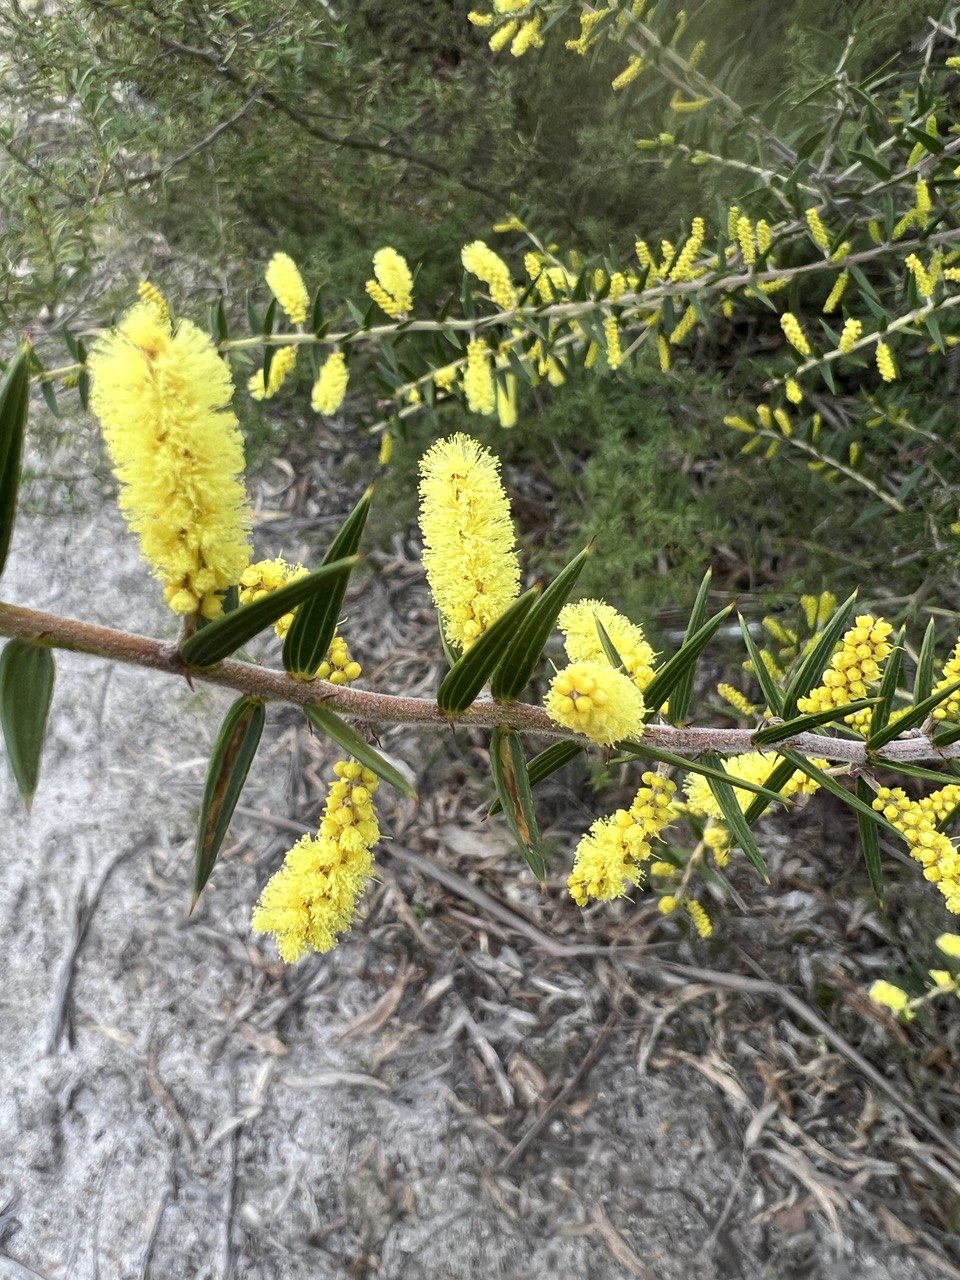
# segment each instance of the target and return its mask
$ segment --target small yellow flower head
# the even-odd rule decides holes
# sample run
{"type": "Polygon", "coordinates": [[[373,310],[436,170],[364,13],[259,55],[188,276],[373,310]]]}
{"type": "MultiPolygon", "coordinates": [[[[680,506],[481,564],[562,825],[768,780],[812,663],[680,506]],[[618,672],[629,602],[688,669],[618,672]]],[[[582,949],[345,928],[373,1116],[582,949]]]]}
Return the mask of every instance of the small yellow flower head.
{"type": "Polygon", "coordinates": [[[683,315],[669,336],[669,340],[672,345],[677,345],[683,342],[696,326],[698,318],[695,307],[691,304],[686,309],[683,315]]]}
{"type": "Polygon", "coordinates": [[[98,341],[88,359],[92,382],[91,405],[100,422],[120,487],[120,509],[131,530],[139,537],[142,555],[163,585],[166,601],[175,612],[216,616],[222,611],[219,593],[236,583],[250,556],[248,533],[250,518],[243,479],[244,455],[237,419],[230,407],[233,389],[230,373],[206,333],[184,319],[173,329],[153,302],[134,305],[117,326],[98,341]]]}
{"type": "Polygon", "coordinates": [[[464,374],[464,389],[468,407],[471,412],[486,415],[494,414],[496,407],[496,391],[491,359],[491,353],[485,341],[481,339],[474,339],[468,343],[466,368],[464,374]]]}
{"type": "Polygon", "coordinates": [[[709,938],[713,932],[713,925],[707,912],[701,903],[693,899],[686,899],[683,904],[699,936],[703,939],[709,938]]]}
{"type": "Polygon", "coordinates": [[[605,661],[579,661],[571,664],[557,673],[552,680],[544,705],[551,718],[564,727],[582,733],[600,745],[611,746],[625,737],[642,734],[645,708],[642,695],[634,681],[605,661]]]}
{"type": "MultiPolygon", "coordinates": [[[[240,605],[255,603],[280,587],[306,576],[309,571],[300,564],[290,565],[281,556],[270,560],[264,560],[247,565],[240,577],[240,605]]],[[[297,611],[293,610],[279,618],[274,625],[276,633],[281,639],[285,637],[297,611]]]]}
{"type": "Polygon", "coordinates": [[[522,24],[511,42],[510,51],[512,55],[517,58],[521,57],[531,48],[540,48],[544,45],[541,33],[542,21],[542,16],[539,12],[522,24]]]}
{"type": "Polygon", "coordinates": [[[832,314],[838,307],[843,297],[849,282],[849,271],[842,271],[833,286],[824,304],[823,309],[823,314],[832,314]]]}
{"type": "Polygon", "coordinates": [[[797,318],[791,312],[785,312],[781,317],[780,323],[785,336],[791,344],[801,356],[808,357],[812,354],[810,345],[797,318]]]}
{"type": "Polygon", "coordinates": [[[290,964],[309,951],[326,952],[336,946],[339,935],[351,927],[357,904],[375,870],[370,849],[378,842],[380,833],[372,798],[378,787],[377,775],[353,761],[343,761],[334,766],[335,780],[330,787],[323,817],[317,837],[304,836],[288,853],[281,868],[268,882],[253,913],[252,926],[255,932],[274,934],[281,959],[290,964]]]}
{"type": "Polygon", "coordinates": [[[393,454],[394,440],[393,435],[387,430],[382,437],[378,457],[378,465],[385,467],[389,465],[393,454]]]}
{"type": "Polygon", "coordinates": [[[158,314],[158,319],[164,322],[169,322],[171,317],[168,303],[164,295],[158,288],[148,281],[143,281],[138,286],[138,296],[143,303],[154,306],[158,314]]]}
{"type": "Polygon", "coordinates": [[[634,55],[629,58],[626,68],[611,82],[611,86],[614,91],[619,91],[635,81],[643,71],[644,65],[644,58],[639,55],[634,55]]]}
{"type": "Polygon", "coordinates": [[[817,246],[825,253],[829,253],[830,247],[830,237],[825,227],[820,214],[816,208],[806,209],[806,219],[812,238],[817,246]]]}
{"type": "Polygon", "coordinates": [[[519,594],[520,572],[508,499],[501,483],[497,459],[467,435],[459,434],[435,443],[420,460],[420,526],[424,542],[423,563],[447,639],[465,650],[501,615],[519,594]]]}
{"type": "Polygon", "coordinates": [[[647,870],[650,875],[663,878],[674,875],[677,869],[673,864],[665,861],[658,860],[650,863],[647,870]]]}
{"type": "Polygon", "coordinates": [[[284,346],[276,349],[270,364],[268,385],[264,386],[264,373],[262,368],[248,379],[248,388],[253,399],[260,400],[272,398],[276,394],[296,365],[297,357],[297,346],[284,346]]]}
{"type": "Polygon", "coordinates": [[[478,240],[462,248],[461,257],[464,268],[488,285],[493,302],[504,311],[512,310],[516,306],[517,296],[513,286],[509,269],[504,261],[482,241],[478,240]]]}
{"type": "Polygon", "coordinates": [[[337,633],[331,642],[324,661],[316,672],[316,677],[338,686],[346,685],[355,681],[362,673],[362,668],[352,657],[346,641],[337,633]]]}
{"type": "Polygon", "coordinates": [[[339,410],[345,398],[349,377],[345,355],[338,350],[328,356],[313,387],[311,397],[311,406],[315,411],[330,417],[339,410]]]}
{"type": "Polygon", "coordinates": [[[884,382],[890,383],[897,379],[897,369],[891,349],[886,342],[881,341],[877,343],[876,354],[876,362],[878,371],[884,382]]]}
{"type": "Polygon", "coordinates": [[[797,405],[801,404],[804,398],[802,389],[799,383],[793,378],[787,378],[785,385],[785,390],[787,398],[792,404],[797,405]]]}
{"type": "Polygon", "coordinates": [[[271,258],[265,273],[266,282],[283,310],[293,324],[302,324],[306,322],[310,306],[310,297],[299,270],[291,257],[287,254],[278,252],[271,258]]]}
{"type": "Polygon", "coordinates": [[[375,280],[368,280],[365,285],[367,293],[386,314],[394,318],[405,315],[411,311],[413,306],[413,279],[407,263],[403,256],[390,246],[376,250],[373,261],[375,280]]]}
{"type": "Polygon", "coordinates": [[[469,11],[466,19],[473,25],[479,27],[488,27],[493,25],[494,19],[493,14],[474,11],[469,11]]]}
{"type": "Polygon", "coordinates": [[[960,934],[943,933],[936,940],[937,947],[946,955],[951,958],[960,959],[960,934]]]}
{"type": "Polygon", "coordinates": [[[622,272],[615,272],[611,274],[609,282],[609,298],[611,302],[616,303],[621,299],[627,290],[627,278],[622,272]]]}
{"type": "Polygon", "coordinates": [[[735,227],[735,235],[740,247],[745,265],[752,265],[756,262],[757,254],[757,248],[755,236],[752,224],[749,218],[745,216],[738,216],[735,227]]]}
{"type": "Polygon", "coordinates": [[[597,626],[598,619],[620,657],[628,674],[642,692],[653,679],[655,655],[641,628],[630,621],[611,606],[601,600],[590,599],[565,605],[558,616],[558,625],[564,636],[564,646],[568,659],[572,662],[591,661],[608,662],[597,626]]]}
{"type": "Polygon", "coordinates": [[[822,684],[797,701],[798,709],[805,715],[836,707],[868,696],[868,685],[876,683],[880,679],[882,665],[891,652],[890,637],[892,625],[871,615],[861,615],[856,618],[856,625],[845,633],[822,676],[822,684]]]}
{"type": "MultiPolygon", "coordinates": [[[[950,657],[946,662],[942,670],[942,676],[935,687],[935,692],[940,692],[960,679],[960,640],[959,638],[950,657]]],[[[933,717],[938,720],[951,719],[957,719],[960,712],[960,689],[941,702],[933,711],[933,717]]]]}
{"type": "Polygon", "coordinates": [[[773,233],[772,228],[766,220],[761,218],[757,222],[755,230],[756,234],[757,246],[761,253],[768,253],[772,246],[773,240],[773,233]]]}
{"type": "Polygon", "coordinates": [[[903,835],[911,855],[923,868],[924,878],[936,884],[944,898],[948,910],[955,914],[960,914],[960,853],[946,834],[937,830],[938,806],[932,803],[934,797],[928,797],[927,802],[911,800],[902,789],[880,787],[873,802],[873,808],[878,811],[903,835]]]}
{"type": "Polygon", "coordinates": [[[643,876],[642,864],[651,857],[651,849],[626,810],[620,810],[609,817],[596,820],[577,846],[573,870],[568,879],[569,892],[579,906],[584,907],[592,900],[609,900],[626,895],[627,885],[640,885],[643,876]]]}
{"type": "Polygon", "coordinates": [[[863,326],[860,320],[852,318],[847,318],[844,323],[837,349],[844,354],[848,354],[859,340],[862,334],[863,326]]]}
{"type": "Polygon", "coordinates": [[[695,264],[703,244],[706,232],[705,220],[699,216],[694,218],[691,227],[691,233],[684,244],[670,272],[670,279],[681,282],[693,279],[698,273],[695,269],[695,264]]]}
{"type": "Polygon", "coordinates": [[[949,971],[936,969],[930,969],[928,972],[936,987],[944,987],[953,986],[955,981],[954,977],[949,971]]]}
{"type": "Polygon", "coordinates": [[[902,1012],[909,1003],[910,998],[907,992],[885,980],[878,980],[872,984],[869,993],[870,999],[877,1005],[888,1008],[898,1013],[902,1012]]]}
{"type": "Polygon", "coordinates": [[[658,909],[664,915],[672,914],[676,910],[678,905],[678,901],[676,897],[671,895],[666,895],[661,897],[658,903],[658,909]]]}
{"type": "MultiPolygon", "coordinates": [[[[724,759],[723,764],[724,771],[732,776],[730,780],[740,808],[745,811],[752,802],[755,794],[735,785],[738,779],[764,786],[776,767],[781,763],[781,757],[756,751],[724,759]]],[[[694,813],[721,821],[724,817],[707,779],[701,775],[692,773],[687,776],[684,785],[689,807],[694,813]]],[[[798,769],[781,788],[779,794],[787,798],[794,796],[814,794],[819,788],[819,784],[798,769]]],[[[814,763],[826,768],[827,761],[815,760],[814,763]]]]}
{"type": "Polygon", "coordinates": [[[727,683],[719,683],[716,690],[722,699],[742,716],[748,718],[756,715],[757,709],[741,691],[727,683]]]}

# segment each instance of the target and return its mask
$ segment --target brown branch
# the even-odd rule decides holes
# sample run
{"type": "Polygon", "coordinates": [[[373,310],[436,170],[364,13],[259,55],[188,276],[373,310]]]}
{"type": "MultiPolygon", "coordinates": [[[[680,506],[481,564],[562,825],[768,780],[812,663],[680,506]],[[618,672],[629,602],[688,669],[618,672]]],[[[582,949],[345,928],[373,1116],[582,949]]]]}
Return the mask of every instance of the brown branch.
{"type": "MultiPolygon", "coordinates": [[[[456,718],[443,713],[434,700],[391,695],[336,686],[322,680],[298,681],[287,673],[235,660],[226,660],[206,669],[185,665],[173,643],[0,602],[0,635],[40,641],[54,647],[222,686],[250,696],[302,706],[321,705],[368,724],[403,724],[447,728],[456,723],[471,727],[489,728],[508,726],[524,732],[580,741],[587,747],[590,741],[557,725],[542,707],[523,703],[479,700],[456,718]]],[[[803,732],[767,748],[772,752],[784,745],[805,755],[822,757],[857,768],[960,759],[960,742],[939,748],[924,734],[916,731],[888,744],[883,753],[868,754],[862,741],[803,732]]],[[[734,755],[755,749],[752,730],[648,724],[642,738],[653,747],[693,759],[707,751],[734,755]]]]}

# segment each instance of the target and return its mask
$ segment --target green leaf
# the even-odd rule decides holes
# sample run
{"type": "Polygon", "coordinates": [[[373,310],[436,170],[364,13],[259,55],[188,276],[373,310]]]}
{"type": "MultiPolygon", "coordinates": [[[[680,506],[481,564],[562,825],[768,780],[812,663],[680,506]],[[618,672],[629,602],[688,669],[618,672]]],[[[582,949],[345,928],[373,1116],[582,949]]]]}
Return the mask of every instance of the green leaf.
{"type": "Polygon", "coordinates": [[[611,639],[599,616],[595,615],[594,620],[598,636],[605,655],[609,663],[616,670],[623,674],[629,675],[624,662],[611,639]]]}
{"type": "Polygon", "coordinates": [[[659,710],[668,699],[680,682],[695,665],[701,653],[734,608],[731,604],[715,615],[696,631],[666,663],[661,666],[644,692],[644,700],[649,714],[659,710]]]}
{"type": "Polygon", "coordinates": [[[758,730],[752,737],[752,741],[758,748],[782,741],[840,719],[849,714],[874,706],[879,702],[879,698],[870,698],[802,716],[758,730]]]}
{"type": "MultiPolygon", "coordinates": [[[[650,759],[676,767],[686,772],[691,772],[713,780],[729,781],[731,775],[722,769],[705,763],[700,760],[690,759],[662,749],[653,747],[641,741],[630,739],[617,744],[618,750],[624,750],[633,756],[650,759]]],[[[766,800],[767,803],[775,802],[784,803],[784,798],[775,791],[771,791],[765,786],[742,779],[737,782],[738,788],[745,789],[766,800]]]]}
{"type": "Polygon", "coordinates": [[[27,807],[31,805],[38,781],[44,735],[55,681],[55,664],[51,648],[20,638],[8,640],[0,656],[0,721],[9,761],[20,793],[27,807]]]}
{"type": "MultiPolygon", "coordinates": [[[[886,770],[925,780],[936,782],[941,785],[954,784],[958,781],[955,773],[939,771],[909,762],[882,759],[878,762],[886,770]]],[[[946,762],[948,767],[957,761],[946,762]]]]}
{"type": "Polygon", "coordinates": [[[839,606],[791,680],[784,695],[782,715],[789,719],[796,713],[798,699],[807,695],[818,683],[844,631],[857,594],[856,591],[839,606]]]}
{"type": "Polygon", "coordinates": [[[510,700],[518,697],[531,677],[558,616],[573,588],[592,549],[592,543],[569,562],[557,577],[543,592],[517,629],[492,682],[493,697],[502,700],[510,700]]]}
{"type": "Polygon", "coordinates": [[[904,631],[902,628],[886,664],[879,689],[879,700],[873,709],[871,720],[870,737],[874,737],[889,725],[894,700],[903,670],[904,642],[904,631]]]}
{"type": "Polygon", "coordinates": [[[829,774],[820,769],[799,753],[787,748],[781,748],[780,754],[793,763],[796,768],[817,782],[825,789],[861,814],[872,819],[875,823],[894,835],[901,835],[878,811],[874,811],[829,774]]]}
{"type": "MultiPolygon", "coordinates": [[[[282,657],[284,668],[294,674],[312,676],[324,660],[338,623],[349,577],[348,573],[337,578],[329,591],[317,595],[298,609],[284,642],[282,657]]],[[[321,568],[355,555],[359,545],[371,504],[374,488],[371,483],[335,536],[321,563],[321,568]]]]}
{"type": "Polygon", "coordinates": [[[385,782],[399,791],[408,798],[416,800],[417,795],[411,783],[353,728],[336,713],[323,706],[309,705],[303,708],[307,718],[320,732],[333,740],[346,752],[364,766],[370,769],[385,782]]]}
{"type": "Polygon", "coordinates": [[[936,639],[936,627],[932,618],[928,623],[919,654],[913,690],[913,700],[915,704],[921,702],[929,696],[932,691],[934,682],[934,675],[936,639]]]}
{"type": "MultiPolygon", "coordinates": [[[[584,748],[581,744],[568,740],[561,740],[554,743],[536,756],[527,765],[529,783],[532,788],[563,767],[570,761],[583,752],[584,748]]],[[[502,811],[502,804],[498,798],[488,810],[488,818],[502,811]]]]}
{"type": "Polygon", "coordinates": [[[946,729],[935,733],[933,740],[934,746],[939,748],[950,745],[960,740],[960,725],[953,725],[946,729]]]}
{"type": "Polygon", "coordinates": [[[513,640],[517,630],[533,605],[539,594],[539,588],[531,588],[517,599],[504,614],[484,632],[475,641],[448,671],[439,688],[437,702],[442,712],[452,716],[459,715],[474,702],[481,689],[496,669],[513,640]]]}
{"type": "MultiPolygon", "coordinates": [[[[691,663],[685,673],[678,681],[670,696],[670,717],[673,724],[683,723],[687,717],[693,692],[694,664],[691,663]]],[[[706,617],[709,591],[712,579],[712,569],[708,568],[698,590],[688,623],[683,644],[688,643],[704,624],[706,617]]]]}
{"type": "MultiPolygon", "coordinates": [[[[862,812],[858,812],[857,817],[864,860],[873,891],[879,906],[883,907],[883,876],[877,823],[867,818],[862,812]]],[[[870,807],[875,792],[863,777],[858,777],[856,783],[856,793],[861,802],[870,807]]]]}
{"type": "MultiPolygon", "coordinates": [[[[780,802],[785,804],[786,800],[781,793],[782,789],[793,776],[796,771],[793,765],[789,760],[778,758],[777,763],[764,781],[764,785],[780,802]]],[[[745,819],[748,825],[752,826],[767,809],[770,802],[765,796],[756,796],[745,811],[745,819]]]]}
{"type": "Polygon", "coordinates": [[[759,685],[767,706],[773,715],[782,715],[782,707],[783,693],[770,672],[766,668],[758,647],[751,634],[746,620],[739,614],[739,623],[752,668],[754,677],[759,685]]]}
{"type": "Polygon", "coordinates": [[[494,782],[504,815],[524,858],[539,881],[544,883],[546,875],[546,865],[534,809],[530,780],[519,737],[514,730],[497,727],[492,734],[490,756],[494,782]]]}
{"type": "MultiPolygon", "coordinates": [[[[910,709],[902,716],[872,735],[866,743],[868,752],[879,751],[884,745],[908,731],[922,724],[936,707],[960,688],[960,680],[947,686],[938,692],[933,693],[910,709]]],[[[944,745],[939,738],[935,738],[936,745],[944,745]]]]}
{"type": "Polygon", "coordinates": [[[345,582],[360,557],[351,556],[329,564],[324,564],[308,576],[289,583],[252,604],[244,605],[210,623],[183,643],[179,650],[181,659],[190,666],[207,667],[219,662],[284,615],[319,593],[329,593],[340,581],[345,582]]]}
{"type": "Polygon", "coordinates": [[[19,350],[8,366],[0,391],[0,574],[2,574],[12,535],[16,514],[24,436],[28,417],[30,348],[25,344],[19,350]]]}
{"type": "Polygon", "coordinates": [[[719,757],[714,753],[707,753],[704,758],[704,762],[721,774],[723,779],[713,776],[708,777],[708,784],[719,806],[734,843],[740,846],[748,860],[768,884],[769,875],[765,861],[762,856],[734,792],[735,777],[722,770],[719,757]]]}
{"type": "Polygon", "coordinates": [[[210,877],[259,744],[265,720],[265,706],[262,700],[251,697],[241,697],[232,705],[222,724],[209,761],[200,811],[195,852],[195,866],[192,910],[210,877]]]}

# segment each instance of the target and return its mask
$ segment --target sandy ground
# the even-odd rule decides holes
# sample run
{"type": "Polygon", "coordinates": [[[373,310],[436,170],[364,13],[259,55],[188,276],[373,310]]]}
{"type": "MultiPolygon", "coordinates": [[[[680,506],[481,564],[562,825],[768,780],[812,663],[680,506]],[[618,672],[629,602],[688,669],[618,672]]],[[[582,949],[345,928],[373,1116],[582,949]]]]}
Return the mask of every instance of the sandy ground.
{"type": "MultiPolygon", "coordinates": [[[[466,769],[441,742],[383,741],[415,763],[424,800],[418,809],[384,800],[384,824],[394,833],[362,923],[336,952],[286,970],[247,926],[252,901],[301,824],[314,820],[333,753],[308,737],[292,711],[276,708],[211,890],[189,918],[192,834],[204,764],[228,695],[62,654],[42,778],[32,815],[25,816],[6,768],[0,770],[0,1009],[0,1278],[62,1280],[308,1280],[349,1277],[419,1280],[538,1277],[889,1280],[960,1274],[949,1259],[960,1181],[948,1158],[822,1041],[777,1007],[717,992],[708,984],[647,982],[615,953],[618,940],[639,934],[681,958],[731,968],[731,955],[695,949],[631,903],[584,923],[554,883],[541,900],[495,826],[481,827],[482,793],[464,781],[482,759],[482,739],[465,742],[466,769]],[[595,949],[577,957],[547,954],[530,929],[595,949]],[[445,885],[416,865],[417,856],[457,877],[445,885]]],[[[2,588],[6,598],[159,635],[172,629],[114,511],[95,504],[93,517],[23,519],[2,588]]],[[[421,587],[397,557],[398,590],[369,588],[381,626],[371,676],[423,687],[433,678],[433,640],[421,587]]],[[[774,850],[774,870],[792,886],[779,924],[788,950],[830,906],[797,868],[797,839],[819,840],[814,821],[774,850]]],[[[561,844],[588,812],[569,782],[546,793],[547,825],[561,844]]],[[[895,1028],[862,1019],[872,1059],[904,1082],[895,1028]]],[[[954,1081],[941,1074],[937,1104],[946,1116],[956,1108],[954,1081]]],[[[823,977],[814,944],[807,945],[810,990],[823,977]]]]}

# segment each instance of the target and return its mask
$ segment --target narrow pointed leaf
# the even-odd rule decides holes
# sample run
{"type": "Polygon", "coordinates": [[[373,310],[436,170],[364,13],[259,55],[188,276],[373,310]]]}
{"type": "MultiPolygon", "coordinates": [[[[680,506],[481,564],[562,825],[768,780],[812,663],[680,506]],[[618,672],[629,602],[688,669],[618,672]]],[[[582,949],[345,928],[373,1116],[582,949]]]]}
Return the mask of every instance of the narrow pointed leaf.
{"type": "Polygon", "coordinates": [[[353,728],[337,714],[328,708],[316,705],[311,705],[304,708],[307,717],[317,730],[337,743],[340,747],[361,764],[376,773],[378,777],[410,799],[417,799],[417,795],[411,783],[353,728]]]}
{"type": "Polygon", "coordinates": [[[529,612],[539,593],[538,588],[531,588],[517,599],[503,615],[492,624],[456,662],[447,673],[440,686],[437,697],[438,706],[446,715],[457,716],[470,706],[496,669],[513,640],[518,627],[529,612]]]}
{"type": "MultiPolygon", "coordinates": [[[[691,663],[679,680],[669,697],[670,703],[670,718],[675,723],[683,723],[687,717],[693,692],[694,664],[691,663]]],[[[712,580],[712,569],[708,568],[698,590],[688,623],[683,644],[689,643],[706,621],[709,592],[712,580]]]]}
{"type": "Polygon", "coordinates": [[[692,671],[700,655],[722,624],[729,616],[734,606],[731,604],[716,614],[697,630],[666,663],[661,666],[644,692],[644,699],[648,713],[658,711],[670,697],[688,672],[692,671]]]}
{"type": "Polygon", "coordinates": [[[946,729],[935,733],[933,740],[934,746],[939,748],[950,745],[960,740],[960,726],[954,725],[946,729]]]}
{"type": "Polygon", "coordinates": [[[530,679],[538,662],[561,609],[567,601],[592,549],[592,543],[575,557],[543,592],[519,626],[492,681],[492,693],[495,698],[505,700],[517,698],[530,679]]]}
{"type": "Polygon", "coordinates": [[[934,676],[936,637],[936,627],[932,618],[928,623],[918,657],[917,668],[914,682],[913,697],[914,704],[921,702],[931,694],[934,682],[934,676]]]}
{"type": "Polygon", "coordinates": [[[889,725],[893,704],[903,670],[904,643],[904,630],[902,629],[893,649],[888,658],[878,692],[879,700],[873,709],[869,736],[873,738],[889,725]]]}
{"type": "MultiPolygon", "coordinates": [[[[866,744],[869,752],[878,751],[889,742],[925,722],[930,714],[936,707],[960,688],[960,682],[953,682],[937,692],[931,694],[924,700],[908,710],[905,714],[872,735],[866,744]]],[[[937,745],[943,745],[939,735],[935,740],[937,745]]]]}
{"type": "Polygon", "coordinates": [[[55,681],[55,664],[51,648],[24,639],[16,638],[8,641],[0,655],[0,721],[9,762],[23,800],[29,809],[38,781],[44,736],[55,681]]]}
{"type": "MultiPolygon", "coordinates": [[[[349,577],[349,573],[337,578],[330,590],[312,598],[298,609],[284,642],[282,658],[285,670],[297,674],[311,676],[323,662],[337,626],[349,577]]],[[[370,485],[342,525],[321,562],[321,568],[355,555],[362,536],[373,495],[373,485],[370,485]]]]}
{"type": "Polygon", "coordinates": [[[339,581],[345,582],[360,557],[351,556],[329,564],[324,564],[308,576],[289,583],[256,602],[242,606],[212,622],[187,640],[180,648],[180,657],[189,665],[201,667],[210,666],[222,660],[284,615],[319,593],[329,593],[338,587],[339,581]]]}
{"type": "MultiPolygon", "coordinates": [[[[632,756],[646,758],[677,767],[685,772],[691,772],[712,779],[727,783],[731,776],[724,770],[702,760],[690,759],[659,748],[651,747],[642,740],[626,740],[617,744],[619,750],[625,750],[632,756]]],[[[738,780],[737,787],[753,793],[767,802],[784,803],[783,797],[762,785],[745,780],[738,780]]]]}
{"type": "Polygon", "coordinates": [[[871,819],[874,823],[894,835],[900,835],[888,820],[844,787],[838,780],[815,765],[799,753],[787,748],[781,748],[781,754],[802,772],[819,783],[822,787],[864,816],[871,819]]]}
{"type": "MultiPolygon", "coordinates": [[[[792,777],[796,771],[792,762],[781,757],[777,761],[768,777],[764,779],[764,786],[783,804],[785,800],[781,793],[783,788],[792,777]]],[[[766,796],[755,796],[745,810],[745,819],[750,827],[759,819],[769,806],[771,802],[766,796]]]]}
{"type": "Polygon", "coordinates": [[[629,675],[626,666],[599,617],[595,615],[596,630],[606,657],[612,666],[621,673],[629,675]]]}
{"type": "Polygon", "coordinates": [[[265,719],[265,704],[259,699],[243,696],[233,704],[223,721],[209,762],[201,805],[195,853],[193,904],[198,900],[212,872],[260,741],[265,719]]]}
{"type": "MultiPolygon", "coordinates": [[[[858,811],[857,817],[864,859],[871,886],[879,906],[883,907],[883,873],[878,829],[877,824],[858,811]]],[[[856,793],[859,800],[869,807],[876,794],[864,778],[860,777],[856,783],[856,793]]]]}
{"type": "MultiPolygon", "coordinates": [[[[881,756],[875,763],[892,772],[901,773],[907,776],[938,783],[943,786],[957,783],[958,779],[955,772],[944,772],[925,767],[917,764],[885,759],[881,756]]],[[[948,767],[957,762],[954,760],[946,762],[948,767]]]]}
{"type": "Polygon", "coordinates": [[[782,715],[791,719],[796,712],[798,699],[807,695],[818,683],[844,631],[856,597],[855,592],[839,606],[814,645],[790,681],[784,696],[782,715]]]}
{"type": "MultiPolygon", "coordinates": [[[[527,766],[528,777],[531,788],[537,785],[583,752],[583,746],[575,741],[562,740],[554,743],[532,759],[527,766]]],[[[487,817],[493,816],[503,810],[499,797],[490,807],[487,817]]]]}
{"type": "Polygon", "coordinates": [[[492,733],[490,755],[494,782],[504,815],[521,852],[537,879],[543,884],[546,876],[546,865],[535,814],[529,776],[519,737],[515,731],[498,727],[492,733]]]}
{"type": "Polygon", "coordinates": [[[734,792],[734,785],[737,781],[734,775],[727,774],[721,769],[719,757],[714,753],[708,753],[704,758],[704,762],[723,775],[722,779],[714,776],[708,777],[708,784],[720,808],[734,843],[739,845],[747,858],[765,881],[769,883],[769,875],[766,865],[734,792]]]}
{"type": "Polygon", "coordinates": [[[829,723],[841,720],[847,715],[874,706],[879,702],[878,698],[856,700],[852,703],[828,709],[824,711],[796,717],[788,721],[767,726],[757,731],[752,738],[752,742],[759,747],[785,740],[829,723]]]}
{"type": "Polygon", "coordinates": [[[783,692],[765,666],[758,647],[751,634],[747,623],[741,614],[739,621],[744,641],[753,670],[753,675],[760,687],[767,706],[773,715],[782,715],[783,692]]]}
{"type": "Polygon", "coordinates": [[[0,389],[0,574],[2,574],[12,535],[16,514],[24,436],[28,417],[30,349],[23,345],[9,364],[0,389]]]}

